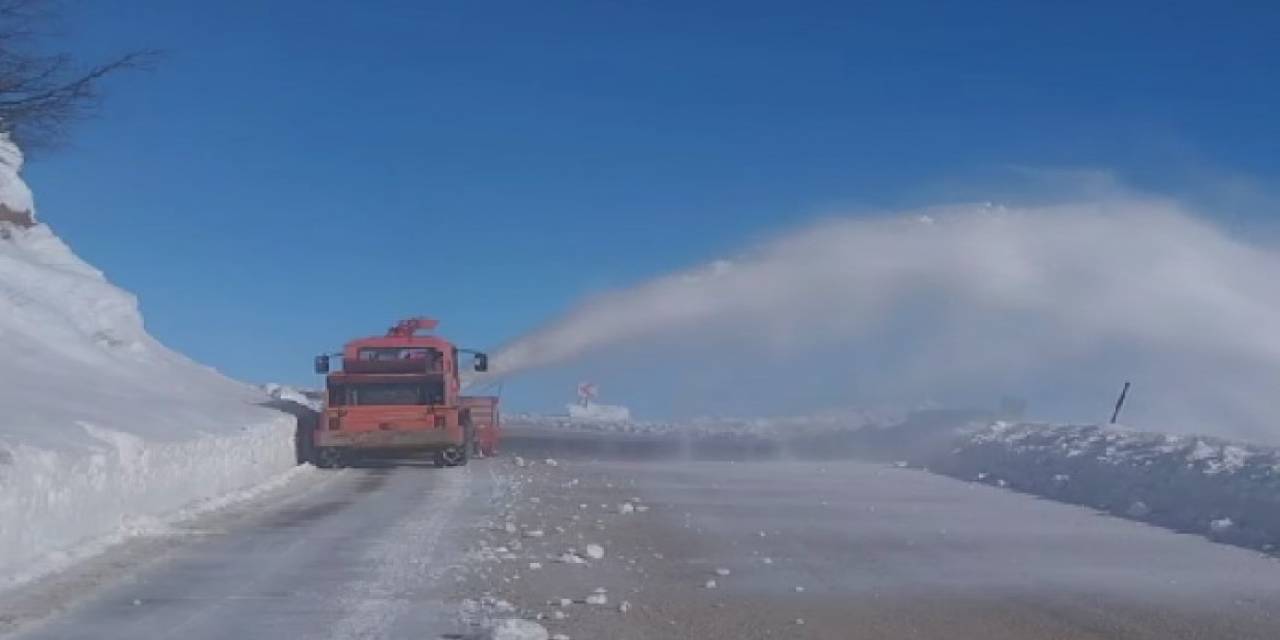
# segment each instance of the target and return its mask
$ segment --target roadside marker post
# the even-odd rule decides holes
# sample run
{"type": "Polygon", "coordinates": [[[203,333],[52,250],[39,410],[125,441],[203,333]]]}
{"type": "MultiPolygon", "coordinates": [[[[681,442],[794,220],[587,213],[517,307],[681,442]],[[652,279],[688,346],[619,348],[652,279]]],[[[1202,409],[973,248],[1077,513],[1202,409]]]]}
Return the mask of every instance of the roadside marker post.
{"type": "Polygon", "coordinates": [[[1123,388],[1117,401],[1110,422],[1112,425],[1116,424],[1119,416],[1124,405],[1131,386],[1131,382],[1127,381],[1123,384],[1123,388]]]}

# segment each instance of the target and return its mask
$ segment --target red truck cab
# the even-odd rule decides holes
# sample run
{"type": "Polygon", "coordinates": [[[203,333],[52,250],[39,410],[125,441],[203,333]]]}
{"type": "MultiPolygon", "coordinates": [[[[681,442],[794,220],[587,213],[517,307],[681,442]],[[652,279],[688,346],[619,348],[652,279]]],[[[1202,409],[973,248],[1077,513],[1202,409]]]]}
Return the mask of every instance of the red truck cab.
{"type": "MultiPolygon", "coordinates": [[[[341,370],[330,371],[330,354],[316,357],[316,372],[326,374],[325,399],[322,417],[314,432],[315,460],[320,467],[340,466],[357,453],[432,453],[440,466],[465,465],[472,454],[481,449],[481,439],[472,418],[471,406],[460,394],[460,353],[466,353],[441,337],[418,333],[433,330],[437,322],[426,318],[410,318],[391,328],[385,336],[361,338],[347,343],[341,353],[341,370]]],[[[474,370],[487,370],[487,355],[470,351],[474,356],[474,370]]],[[[496,401],[491,408],[496,418],[496,401]]]]}

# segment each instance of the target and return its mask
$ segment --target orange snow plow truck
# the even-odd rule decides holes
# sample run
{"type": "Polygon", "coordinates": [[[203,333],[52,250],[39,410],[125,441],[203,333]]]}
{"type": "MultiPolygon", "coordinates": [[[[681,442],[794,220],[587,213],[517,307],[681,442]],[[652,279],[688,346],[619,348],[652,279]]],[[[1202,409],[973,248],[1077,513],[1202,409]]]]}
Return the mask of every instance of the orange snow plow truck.
{"type": "Polygon", "coordinates": [[[461,396],[459,353],[471,353],[475,372],[487,371],[489,361],[485,353],[460,349],[438,336],[421,334],[433,330],[438,322],[422,317],[403,320],[382,336],[357,339],[346,344],[340,354],[325,354],[315,357],[315,373],[327,375],[325,402],[319,422],[313,432],[313,461],[320,467],[341,467],[360,454],[432,454],[438,466],[463,466],[476,454],[491,455],[496,452],[500,428],[496,396],[461,396]],[[331,357],[341,357],[341,370],[330,371],[331,357]]]}

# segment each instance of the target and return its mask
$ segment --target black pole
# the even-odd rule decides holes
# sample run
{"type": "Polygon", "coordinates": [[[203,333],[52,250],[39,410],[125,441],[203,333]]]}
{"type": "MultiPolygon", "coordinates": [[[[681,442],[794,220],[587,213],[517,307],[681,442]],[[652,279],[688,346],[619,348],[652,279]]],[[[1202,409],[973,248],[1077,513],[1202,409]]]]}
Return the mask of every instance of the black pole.
{"type": "Polygon", "coordinates": [[[1110,421],[1110,424],[1116,424],[1119,416],[1127,397],[1131,385],[1130,381],[1126,381],[1119,397],[1116,403],[1113,414],[1110,421]]]}

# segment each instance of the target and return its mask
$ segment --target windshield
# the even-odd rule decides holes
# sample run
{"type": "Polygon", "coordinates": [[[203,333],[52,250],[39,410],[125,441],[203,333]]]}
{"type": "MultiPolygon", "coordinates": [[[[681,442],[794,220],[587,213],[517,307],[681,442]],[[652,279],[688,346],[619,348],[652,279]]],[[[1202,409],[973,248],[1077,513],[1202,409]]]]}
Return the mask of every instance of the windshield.
{"type": "Polygon", "coordinates": [[[329,405],[334,406],[401,405],[422,405],[439,404],[443,402],[444,394],[443,379],[431,380],[433,381],[405,383],[351,383],[331,385],[329,389],[329,405]]]}

